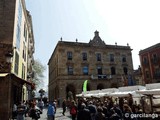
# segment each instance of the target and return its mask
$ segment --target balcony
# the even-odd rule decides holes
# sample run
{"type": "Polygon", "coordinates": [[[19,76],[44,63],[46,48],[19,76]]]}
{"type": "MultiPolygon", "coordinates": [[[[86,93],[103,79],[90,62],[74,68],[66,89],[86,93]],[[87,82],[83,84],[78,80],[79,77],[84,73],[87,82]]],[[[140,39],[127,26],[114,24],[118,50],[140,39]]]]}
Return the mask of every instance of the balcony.
{"type": "Polygon", "coordinates": [[[98,79],[106,79],[107,77],[107,75],[98,75],[98,79]]]}
{"type": "Polygon", "coordinates": [[[110,75],[102,74],[104,75],[91,75],[91,79],[93,80],[95,79],[98,80],[96,79],[101,80],[111,79],[113,77],[110,75]]]}

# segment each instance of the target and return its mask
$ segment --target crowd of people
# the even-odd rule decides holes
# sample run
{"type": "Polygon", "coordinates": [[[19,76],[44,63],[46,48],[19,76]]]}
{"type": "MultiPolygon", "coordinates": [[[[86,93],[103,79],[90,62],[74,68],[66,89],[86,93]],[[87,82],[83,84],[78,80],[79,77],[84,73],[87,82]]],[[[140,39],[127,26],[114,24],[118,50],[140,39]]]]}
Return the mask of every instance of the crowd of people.
{"type": "MultiPolygon", "coordinates": [[[[103,99],[93,99],[95,98],[88,99],[80,98],[76,101],[72,101],[70,107],[70,112],[72,119],[73,120],[149,120],[154,119],[159,120],[160,118],[159,116],[147,116],[145,115],[153,114],[149,109],[150,109],[150,105],[145,104],[145,103],[144,99],[141,99],[139,104],[137,104],[137,102],[133,100],[131,93],[128,97],[121,97],[114,99],[111,97],[106,98],[102,100],[103,99]]],[[[64,113],[64,112],[62,113],[63,115],[64,113]]],[[[63,110],[65,111],[65,109],[63,110]]]]}
{"type": "MultiPolygon", "coordinates": [[[[156,120],[160,120],[160,116],[143,116],[149,114],[153,114],[153,111],[151,111],[151,105],[147,104],[144,97],[142,97],[138,103],[133,99],[131,94],[130,93],[128,97],[123,97],[115,98],[109,97],[101,99],[93,98],[87,98],[89,99],[83,98],[79,98],[75,100],[77,101],[71,100],[73,101],[68,101],[64,99],[62,103],[62,110],[63,108],[62,115],[66,116],[65,115],[66,111],[68,108],[72,120],[149,120],[153,119],[156,120]],[[140,116],[135,116],[138,115],[140,116]]],[[[30,117],[34,120],[38,120],[43,112],[44,104],[44,103],[41,98],[39,101],[34,100],[26,102],[20,102],[18,105],[14,104],[13,109],[13,114],[12,112],[13,119],[15,118],[18,120],[25,120],[26,116],[30,117]]],[[[47,119],[50,120],[55,120],[55,116],[57,107],[56,99],[55,101],[49,102],[49,104],[47,104],[47,119]]]]}
{"type": "Polygon", "coordinates": [[[14,103],[12,113],[12,119],[15,120],[13,119],[20,120],[25,120],[25,117],[30,117],[35,120],[38,120],[40,118],[40,114],[44,113],[43,112],[44,103],[42,99],[37,100],[39,101],[35,100],[32,100],[20,102],[16,104],[17,103],[14,103]]]}

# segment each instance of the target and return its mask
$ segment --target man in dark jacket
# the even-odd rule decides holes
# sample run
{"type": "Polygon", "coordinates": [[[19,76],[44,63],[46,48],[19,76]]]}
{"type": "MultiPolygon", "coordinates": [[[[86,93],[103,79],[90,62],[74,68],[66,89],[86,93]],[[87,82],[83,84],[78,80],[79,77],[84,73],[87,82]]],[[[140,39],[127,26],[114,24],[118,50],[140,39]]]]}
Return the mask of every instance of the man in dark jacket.
{"type": "Polygon", "coordinates": [[[65,117],[66,105],[66,100],[64,98],[62,105],[63,111],[62,113],[65,117]]]}
{"type": "Polygon", "coordinates": [[[95,120],[95,116],[97,113],[97,109],[95,105],[94,105],[92,101],[90,101],[88,106],[89,112],[90,110],[92,120],[95,120]]]}
{"type": "Polygon", "coordinates": [[[85,104],[83,102],[81,105],[81,109],[79,111],[77,116],[77,120],[91,120],[91,115],[89,109],[87,109],[85,104]]]}

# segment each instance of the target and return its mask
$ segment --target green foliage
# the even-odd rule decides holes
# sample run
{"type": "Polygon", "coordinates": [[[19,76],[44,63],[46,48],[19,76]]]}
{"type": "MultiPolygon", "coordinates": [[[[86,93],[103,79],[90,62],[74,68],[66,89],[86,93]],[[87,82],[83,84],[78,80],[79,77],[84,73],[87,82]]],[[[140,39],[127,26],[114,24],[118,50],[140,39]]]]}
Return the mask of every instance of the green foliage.
{"type": "Polygon", "coordinates": [[[33,69],[34,73],[33,82],[35,83],[36,87],[36,88],[42,85],[44,82],[43,80],[45,76],[43,74],[46,69],[46,65],[45,67],[39,60],[35,60],[34,62],[33,69]]]}

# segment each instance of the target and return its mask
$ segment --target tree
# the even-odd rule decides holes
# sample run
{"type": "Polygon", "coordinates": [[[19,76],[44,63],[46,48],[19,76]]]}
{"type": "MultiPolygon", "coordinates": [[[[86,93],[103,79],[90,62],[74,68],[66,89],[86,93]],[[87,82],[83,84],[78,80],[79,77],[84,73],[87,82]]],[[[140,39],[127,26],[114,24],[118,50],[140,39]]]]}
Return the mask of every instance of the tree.
{"type": "Polygon", "coordinates": [[[43,74],[46,69],[46,65],[45,67],[39,60],[35,60],[34,62],[33,69],[34,72],[33,81],[35,84],[35,88],[39,87],[39,86],[43,85],[44,81],[43,82],[44,76],[43,74]]]}

